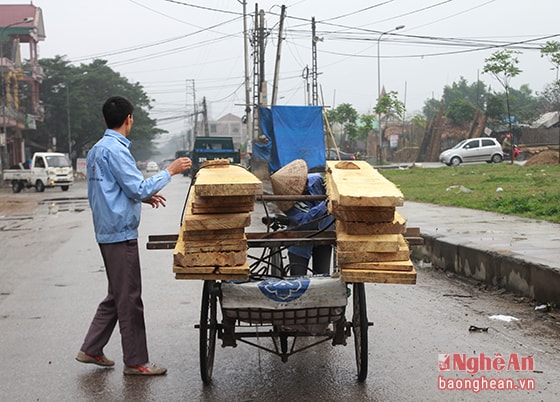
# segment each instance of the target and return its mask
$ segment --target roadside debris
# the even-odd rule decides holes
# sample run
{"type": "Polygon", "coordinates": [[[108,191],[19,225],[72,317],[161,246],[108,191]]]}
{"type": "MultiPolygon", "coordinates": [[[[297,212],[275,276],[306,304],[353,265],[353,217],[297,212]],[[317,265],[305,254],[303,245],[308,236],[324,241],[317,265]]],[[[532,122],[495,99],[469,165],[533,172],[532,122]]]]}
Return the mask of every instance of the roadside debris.
{"type": "Polygon", "coordinates": [[[455,191],[453,192],[457,194],[462,193],[471,193],[473,190],[470,189],[463,186],[464,185],[456,186],[458,185],[453,185],[446,188],[446,192],[449,192],[453,190],[455,191]]]}
{"type": "Polygon", "coordinates": [[[470,332],[488,332],[489,327],[476,327],[478,326],[471,325],[468,330],[470,332]]]}
{"type": "Polygon", "coordinates": [[[512,316],[502,315],[493,315],[488,317],[490,318],[488,319],[502,321],[508,322],[519,321],[519,319],[512,316]]]}

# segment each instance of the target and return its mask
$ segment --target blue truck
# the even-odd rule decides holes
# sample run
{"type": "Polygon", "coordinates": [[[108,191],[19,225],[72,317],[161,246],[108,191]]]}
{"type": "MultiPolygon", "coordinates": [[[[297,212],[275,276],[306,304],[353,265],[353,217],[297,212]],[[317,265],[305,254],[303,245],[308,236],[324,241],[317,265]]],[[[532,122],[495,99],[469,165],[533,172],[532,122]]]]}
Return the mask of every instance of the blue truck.
{"type": "Polygon", "coordinates": [[[201,163],[212,160],[221,159],[228,159],[231,164],[240,164],[240,151],[234,149],[233,139],[230,137],[204,137],[196,137],[195,140],[193,150],[190,156],[192,163],[192,167],[190,171],[191,176],[194,177],[200,168],[201,163]]]}

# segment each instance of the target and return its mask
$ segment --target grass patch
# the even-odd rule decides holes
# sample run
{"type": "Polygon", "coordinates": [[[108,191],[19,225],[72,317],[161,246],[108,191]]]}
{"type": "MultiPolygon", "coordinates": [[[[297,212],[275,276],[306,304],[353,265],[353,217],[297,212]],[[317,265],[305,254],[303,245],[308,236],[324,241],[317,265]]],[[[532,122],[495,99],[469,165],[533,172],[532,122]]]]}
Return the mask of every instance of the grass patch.
{"type": "Polygon", "coordinates": [[[462,165],[455,167],[429,168],[414,168],[403,170],[379,170],[383,175],[398,186],[404,194],[405,200],[438,204],[446,206],[462,207],[550,221],[560,223],[560,165],[546,166],[524,166],[506,163],[494,164],[462,165]]]}

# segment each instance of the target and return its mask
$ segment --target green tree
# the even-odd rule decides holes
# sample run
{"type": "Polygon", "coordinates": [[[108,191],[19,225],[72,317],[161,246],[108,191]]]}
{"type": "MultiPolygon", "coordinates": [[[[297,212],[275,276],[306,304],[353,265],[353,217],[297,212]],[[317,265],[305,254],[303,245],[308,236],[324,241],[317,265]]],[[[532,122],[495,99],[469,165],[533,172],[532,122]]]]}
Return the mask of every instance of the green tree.
{"type": "Polygon", "coordinates": [[[454,125],[460,126],[472,121],[476,108],[468,99],[456,99],[448,106],[447,110],[446,115],[454,125]]]}
{"type": "Polygon", "coordinates": [[[540,105],[539,110],[542,112],[551,112],[560,110],[560,81],[555,81],[555,82],[547,84],[543,91],[540,93],[539,104],[540,105]]]}
{"type": "Polygon", "coordinates": [[[522,84],[519,89],[510,88],[510,102],[512,115],[513,115],[519,123],[532,123],[538,116],[538,100],[536,96],[534,96],[532,91],[527,84],[522,84]]]}
{"type": "Polygon", "coordinates": [[[486,104],[486,109],[485,113],[490,122],[494,121],[497,123],[491,123],[489,124],[495,128],[503,122],[506,115],[505,104],[505,99],[501,94],[491,93],[487,95],[486,104]]]}
{"type": "Polygon", "coordinates": [[[384,116],[386,121],[389,117],[397,118],[401,118],[405,111],[405,107],[403,102],[398,99],[398,91],[390,91],[386,93],[378,100],[374,110],[378,116],[384,116]]]}
{"type": "Polygon", "coordinates": [[[547,41],[541,49],[541,57],[547,57],[553,67],[551,69],[556,71],[556,81],[560,80],[559,79],[560,59],[560,42],[556,41],[547,41]]]}
{"type": "Polygon", "coordinates": [[[485,73],[491,73],[503,87],[505,91],[506,100],[507,118],[510,133],[512,124],[509,94],[510,84],[511,79],[523,71],[517,67],[518,59],[515,55],[521,53],[518,51],[508,49],[505,49],[494,52],[489,58],[485,58],[485,63],[483,71],[485,73]]]}
{"type": "Polygon", "coordinates": [[[340,140],[340,145],[344,148],[347,144],[348,138],[355,138],[357,134],[357,127],[358,113],[350,103],[342,103],[334,109],[327,110],[326,114],[330,124],[339,123],[344,128],[340,140]]]}
{"type": "Polygon", "coordinates": [[[494,120],[494,128],[498,128],[502,125],[504,121],[508,121],[508,115],[511,116],[512,123],[521,123],[530,124],[538,117],[539,99],[533,95],[532,91],[527,84],[523,84],[519,89],[509,88],[509,95],[510,113],[508,114],[504,106],[506,102],[505,92],[488,94],[486,105],[486,115],[490,120],[494,120]]]}
{"type": "Polygon", "coordinates": [[[422,111],[427,120],[431,120],[434,119],[437,114],[440,107],[441,102],[433,98],[432,98],[425,100],[424,105],[422,111]]]}
{"type": "Polygon", "coordinates": [[[462,101],[466,100],[476,108],[482,108],[485,102],[487,92],[485,84],[479,80],[471,84],[463,77],[460,77],[459,81],[454,83],[450,86],[445,86],[443,91],[444,113],[447,113],[449,107],[458,101],[462,101]]]}
{"type": "Polygon", "coordinates": [[[383,159],[383,154],[382,156],[384,132],[387,127],[390,118],[394,118],[401,119],[405,111],[405,106],[403,102],[398,99],[398,91],[389,91],[382,96],[378,100],[374,110],[379,117],[380,141],[378,152],[378,160],[380,163],[383,159]],[[383,117],[385,122],[382,124],[383,117]]]}
{"type": "Polygon", "coordinates": [[[131,151],[138,160],[148,159],[154,152],[152,141],[157,134],[165,132],[156,128],[156,122],[149,117],[150,102],[140,83],[132,83],[110,68],[105,60],[95,60],[91,63],[73,67],[64,57],[57,56],[51,59],[41,59],[40,63],[45,73],[45,78],[40,88],[40,96],[45,106],[45,120],[38,125],[36,142],[46,148],[56,143],[56,149],[66,153],[69,149],[69,136],[72,146],[72,157],[84,156],[89,149],[103,134],[105,127],[101,110],[101,106],[108,97],[118,95],[128,98],[135,105],[134,120],[134,127],[129,137],[132,142],[131,151]],[[68,127],[70,125],[70,137],[68,127]]]}
{"type": "Polygon", "coordinates": [[[427,120],[425,116],[421,114],[415,114],[411,119],[411,121],[414,127],[421,130],[425,129],[427,125],[427,120]]]}
{"type": "Polygon", "coordinates": [[[367,138],[368,134],[374,130],[376,125],[376,117],[372,114],[362,114],[359,118],[357,134],[357,139],[363,139],[367,138]]]}
{"type": "Polygon", "coordinates": [[[547,57],[552,66],[552,70],[556,71],[555,81],[550,84],[548,84],[542,94],[543,98],[548,104],[545,110],[548,111],[560,111],[560,81],[559,77],[560,63],[560,42],[556,41],[547,41],[545,45],[541,49],[541,57],[547,57]]]}

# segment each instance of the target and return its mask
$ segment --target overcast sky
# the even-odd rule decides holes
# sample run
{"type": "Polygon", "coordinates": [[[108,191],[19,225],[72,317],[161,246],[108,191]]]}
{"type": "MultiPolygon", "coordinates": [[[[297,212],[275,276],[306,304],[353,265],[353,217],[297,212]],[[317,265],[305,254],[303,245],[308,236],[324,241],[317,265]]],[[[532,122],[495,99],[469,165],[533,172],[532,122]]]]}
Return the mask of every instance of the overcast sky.
{"type": "MultiPolygon", "coordinates": [[[[522,73],[510,81],[513,88],[527,83],[534,92],[540,91],[556,77],[547,58],[541,58],[540,47],[548,40],[560,40],[560,0],[521,1],[513,0],[289,0],[283,2],[268,1],[247,2],[249,30],[254,28],[255,4],[266,13],[266,24],[270,33],[266,42],[266,73],[270,88],[273,76],[281,5],[285,4],[287,14],[280,69],[279,104],[301,105],[305,102],[305,83],[302,74],[306,66],[311,67],[311,18],[316,17],[318,35],[322,40],[317,45],[319,82],[327,107],[349,102],[361,113],[370,112],[377,98],[378,50],[380,55],[381,84],[387,91],[396,90],[406,105],[408,115],[419,112],[427,98],[441,98],[442,88],[464,77],[472,84],[478,77],[493,88],[502,90],[496,80],[482,71],[485,59],[506,43],[516,44],[522,53],[518,56],[522,73]],[[380,35],[401,25],[406,27],[390,34],[380,35]]],[[[132,82],[139,82],[154,101],[153,117],[160,121],[160,127],[174,133],[186,128],[185,111],[192,111],[194,81],[196,100],[207,99],[211,118],[217,119],[227,113],[243,115],[245,98],[244,81],[242,4],[236,0],[33,0],[34,5],[42,7],[47,38],[40,45],[39,55],[42,59],[64,54],[73,64],[88,63],[95,58],[107,59],[110,66],[132,82]]],[[[9,0],[10,5],[27,1],[9,0]]]]}

